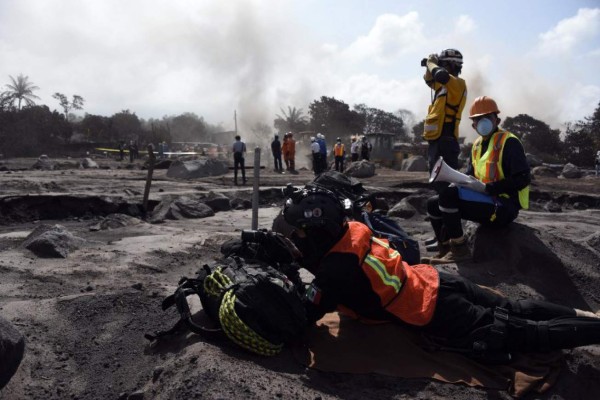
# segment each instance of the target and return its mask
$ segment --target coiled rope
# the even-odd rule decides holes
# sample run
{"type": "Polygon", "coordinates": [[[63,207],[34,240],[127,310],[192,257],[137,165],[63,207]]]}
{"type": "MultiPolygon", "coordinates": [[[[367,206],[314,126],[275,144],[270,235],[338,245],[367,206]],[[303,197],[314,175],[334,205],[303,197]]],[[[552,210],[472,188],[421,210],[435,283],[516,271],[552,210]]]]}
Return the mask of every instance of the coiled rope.
{"type": "Polygon", "coordinates": [[[219,297],[225,290],[219,309],[219,319],[222,327],[227,336],[234,342],[240,346],[250,351],[261,355],[270,356],[277,354],[281,351],[284,343],[276,344],[270,342],[258,334],[254,331],[240,319],[235,310],[235,303],[236,297],[233,290],[230,287],[233,283],[230,278],[223,273],[221,266],[204,279],[204,289],[209,295],[219,297]]]}

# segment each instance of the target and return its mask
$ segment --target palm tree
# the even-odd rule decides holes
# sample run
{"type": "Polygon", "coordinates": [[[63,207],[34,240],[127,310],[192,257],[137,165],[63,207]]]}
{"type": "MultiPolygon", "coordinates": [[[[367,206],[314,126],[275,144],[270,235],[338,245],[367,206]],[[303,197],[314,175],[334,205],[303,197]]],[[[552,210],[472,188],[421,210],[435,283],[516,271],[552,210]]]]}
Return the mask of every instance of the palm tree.
{"type": "Polygon", "coordinates": [[[39,90],[39,87],[36,86],[28,80],[28,76],[23,76],[21,73],[16,80],[11,76],[9,76],[12,82],[12,84],[5,85],[8,90],[2,92],[1,96],[7,99],[10,104],[17,102],[17,109],[21,111],[22,101],[28,106],[35,105],[34,99],[39,99],[39,97],[33,94],[33,90],[39,90]]]}
{"type": "Polygon", "coordinates": [[[307,121],[307,117],[303,115],[303,110],[292,107],[288,106],[287,114],[283,108],[281,109],[282,115],[277,114],[276,124],[278,128],[284,128],[284,130],[294,131],[297,132],[305,128],[307,121]]]}

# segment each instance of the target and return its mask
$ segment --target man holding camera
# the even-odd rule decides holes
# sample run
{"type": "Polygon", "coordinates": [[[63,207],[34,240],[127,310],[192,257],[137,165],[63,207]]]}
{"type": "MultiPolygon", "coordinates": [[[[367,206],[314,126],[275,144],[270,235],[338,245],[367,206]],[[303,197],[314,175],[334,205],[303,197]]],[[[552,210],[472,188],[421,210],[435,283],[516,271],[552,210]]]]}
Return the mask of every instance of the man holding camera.
{"type": "Polygon", "coordinates": [[[429,144],[428,153],[429,171],[431,171],[437,159],[441,156],[448,165],[454,169],[458,169],[458,157],[460,150],[458,142],[460,118],[467,98],[467,90],[465,80],[459,77],[462,69],[463,57],[459,51],[454,49],[445,49],[439,55],[433,54],[421,61],[421,66],[426,67],[424,78],[425,82],[432,90],[432,103],[428,109],[428,113],[425,120],[423,137],[429,144]]]}

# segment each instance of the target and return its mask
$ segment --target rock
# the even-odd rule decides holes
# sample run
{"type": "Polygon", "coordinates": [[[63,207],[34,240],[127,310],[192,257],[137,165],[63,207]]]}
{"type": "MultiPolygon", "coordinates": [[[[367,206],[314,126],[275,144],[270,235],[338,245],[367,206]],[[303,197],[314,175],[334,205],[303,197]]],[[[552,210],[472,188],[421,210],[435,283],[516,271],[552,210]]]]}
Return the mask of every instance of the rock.
{"type": "Polygon", "coordinates": [[[423,215],[427,214],[427,200],[428,200],[430,196],[428,195],[421,195],[417,194],[415,195],[411,195],[402,200],[405,200],[416,209],[418,213],[423,215]]]}
{"type": "Polygon", "coordinates": [[[41,155],[31,168],[31,169],[52,170],[54,169],[54,165],[55,163],[50,160],[47,155],[41,155]]]}
{"type": "Polygon", "coordinates": [[[345,172],[346,175],[357,178],[365,178],[374,176],[376,168],[374,163],[372,163],[366,160],[359,160],[361,161],[351,163],[345,172]]]}
{"type": "Polygon", "coordinates": [[[394,206],[388,211],[388,216],[401,218],[406,219],[410,218],[417,214],[416,208],[410,204],[406,197],[394,206]]]}
{"type": "Polygon", "coordinates": [[[138,290],[142,290],[143,288],[143,284],[139,282],[134,284],[131,287],[134,289],[138,290]]]}
{"type": "Polygon", "coordinates": [[[92,231],[107,230],[120,228],[140,224],[142,221],[137,218],[128,215],[122,214],[110,214],[101,221],[89,227],[89,230],[92,231]]]}
{"type": "Polygon", "coordinates": [[[526,158],[529,165],[531,168],[535,167],[543,165],[541,159],[537,157],[537,156],[530,153],[526,153],[526,158]]]}
{"type": "Polygon", "coordinates": [[[212,210],[216,212],[223,211],[229,211],[232,207],[229,198],[221,193],[210,191],[207,195],[203,200],[204,203],[209,206],[212,210]]]}
{"type": "Polygon", "coordinates": [[[562,207],[557,203],[553,201],[550,201],[544,205],[544,210],[548,212],[559,213],[557,212],[562,212],[562,207]]]}
{"type": "MultiPolygon", "coordinates": [[[[173,162],[173,160],[166,159],[163,159],[155,161],[153,168],[156,169],[169,169],[173,162]]],[[[148,165],[147,161],[144,165],[144,169],[148,169],[148,165]]]]}
{"type": "Polygon", "coordinates": [[[95,169],[99,168],[98,164],[93,160],[90,158],[85,158],[81,160],[81,163],[80,163],[83,168],[90,169],[95,169]]]}
{"type": "Polygon", "coordinates": [[[152,223],[156,223],[164,221],[166,219],[173,219],[178,220],[192,218],[205,218],[214,215],[214,211],[199,199],[185,196],[173,198],[166,198],[153,209],[150,221],[152,223]]]}
{"type": "Polygon", "coordinates": [[[401,169],[405,171],[421,171],[425,172],[428,171],[428,163],[426,159],[422,156],[411,156],[402,162],[402,166],[401,169]]]}
{"type": "Polygon", "coordinates": [[[59,225],[53,226],[42,224],[29,234],[21,246],[28,249],[41,258],[67,258],[70,252],[78,248],[85,243],[84,239],[75,236],[66,230],[65,226],[59,225]]]}
{"type": "Polygon", "coordinates": [[[24,338],[11,323],[1,317],[0,318],[0,390],[7,384],[18,368],[23,357],[25,346],[24,338]]]}
{"type": "Polygon", "coordinates": [[[559,174],[552,169],[548,167],[544,166],[538,166],[532,169],[532,175],[534,176],[538,176],[557,177],[558,175],[559,174]]]}
{"type": "Polygon", "coordinates": [[[582,202],[576,202],[573,204],[573,208],[579,210],[584,210],[588,209],[588,205],[582,202]]]}
{"type": "Polygon", "coordinates": [[[252,205],[251,201],[239,198],[234,198],[231,202],[231,207],[236,210],[243,210],[248,209],[252,207],[252,205]]]}
{"type": "Polygon", "coordinates": [[[571,179],[576,179],[581,178],[582,174],[578,167],[571,163],[567,163],[564,167],[562,171],[562,175],[564,178],[571,179]]]}
{"type": "Polygon", "coordinates": [[[167,170],[167,177],[183,179],[190,179],[211,176],[223,175],[229,172],[228,162],[207,158],[209,159],[204,159],[185,161],[174,161],[167,170]]]}

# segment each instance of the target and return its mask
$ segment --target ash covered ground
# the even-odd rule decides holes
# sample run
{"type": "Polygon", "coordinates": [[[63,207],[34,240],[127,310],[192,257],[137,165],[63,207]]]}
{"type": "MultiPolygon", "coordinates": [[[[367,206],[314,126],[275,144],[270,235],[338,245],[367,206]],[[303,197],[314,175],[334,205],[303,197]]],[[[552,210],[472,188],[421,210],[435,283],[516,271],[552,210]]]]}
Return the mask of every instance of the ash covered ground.
{"type": "MultiPolygon", "coordinates": [[[[252,197],[252,172],[247,186],[233,186],[233,174],[187,181],[166,178],[166,170],[155,170],[150,197],[151,208],[166,196],[202,196],[212,192],[237,200],[240,209],[216,212],[214,216],[198,219],[167,220],[156,225],[143,221],[139,213],[147,172],[138,168],[127,169],[112,160],[97,160],[101,169],[29,170],[35,159],[4,160],[0,178],[0,314],[12,323],[26,336],[26,353],[18,372],[0,394],[0,399],[168,399],[191,398],[220,399],[248,398],[331,399],[395,399],[412,398],[497,399],[510,398],[508,392],[474,388],[422,379],[402,379],[373,374],[361,375],[322,372],[305,368],[288,348],[279,356],[267,358],[252,355],[225,341],[209,341],[195,334],[180,335],[166,345],[150,346],[143,334],[170,327],[177,319],[176,311],[161,312],[161,300],[173,291],[181,275],[191,276],[203,264],[218,258],[221,242],[240,235],[240,230],[251,227],[251,210],[243,207],[252,197]],[[29,233],[41,224],[59,224],[86,242],[66,258],[40,258],[20,245],[29,233]],[[107,229],[98,228],[108,214],[117,212],[131,215],[121,225],[107,229]]],[[[557,255],[554,265],[539,265],[534,258],[516,268],[495,260],[447,266],[464,276],[514,296],[542,298],[596,311],[600,306],[600,181],[591,177],[571,180],[537,176],[532,186],[532,210],[523,212],[517,222],[531,230],[543,245],[557,255]]],[[[600,346],[591,346],[565,351],[565,362],[557,384],[545,393],[528,396],[543,399],[593,399],[600,393],[600,346]]],[[[390,207],[409,196],[426,198],[430,194],[425,173],[402,172],[379,168],[376,176],[361,180],[366,188],[387,200],[390,207]]],[[[299,175],[281,175],[262,170],[259,227],[270,228],[283,202],[279,189],[289,182],[299,186],[313,179],[311,171],[301,170],[299,175]]],[[[432,235],[424,214],[419,212],[399,223],[420,241],[432,235]]]]}

